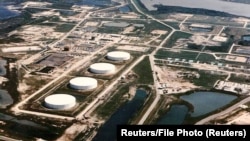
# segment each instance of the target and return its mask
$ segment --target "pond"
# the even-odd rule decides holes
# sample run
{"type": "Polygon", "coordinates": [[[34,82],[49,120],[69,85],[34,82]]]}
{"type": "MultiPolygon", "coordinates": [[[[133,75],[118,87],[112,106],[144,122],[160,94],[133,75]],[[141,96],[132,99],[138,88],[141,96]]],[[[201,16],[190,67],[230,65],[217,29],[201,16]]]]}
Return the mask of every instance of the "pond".
{"type": "Polygon", "coordinates": [[[129,121],[133,116],[139,109],[143,104],[147,96],[147,95],[146,91],[138,89],[134,97],[131,101],[129,101],[118,109],[110,118],[99,130],[97,134],[94,138],[93,141],[115,141],[116,139],[116,129],[118,124],[127,124],[129,121]]]}
{"type": "Polygon", "coordinates": [[[214,92],[196,92],[189,95],[185,95],[180,97],[182,99],[190,103],[194,106],[194,110],[191,114],[191,117],[197,117],[211,112],[223,107],[224,106],[228,104],[237,98],[237,96],[222,93],[214,92]]]}
{"type": "Polygon", "coordinates": [[[188,95],[184,95],[179,98],[183,99],[183,100],[188,102],[193,105],[194,109],[194,111],[189,113],[188,111],[188,107],[185,105],[175,104],[171,106],[169,111],[161,116],[156,123],[157,124],[171,124],[178,125],[182,124],[187,117],[188,114],[190,114],[191,118],[198,117],[207,114],[225,106],[237,98],[237,96],[222,93],[214,92],[195,92],[193,93],[188,95]]]}
{"type": "Polygon", "coordinates": [[[13,100],[9,93],[7,91],[3,90],[0,89],[0,109],[3,109],[8,108],[6,107],[10,105],[13,104],[13,100]]]}
{"type": "Polygon", "coordinates": [[[124,6],[122,7],[121,8],[120,6],[119,11],[123,13],[131,12],[131,10],[129,6],[124,6]]]}
{"type": "Polygon", "coordinates": [[[160,118],[157,122],[158,125],[165,125],[163,124],[170,125],[181,125],[183,122],[185,118],[188,113],[188,107],[185,105],[179,105],[175,104],[177,105],[172,105],[169,111],[160,118]]]}

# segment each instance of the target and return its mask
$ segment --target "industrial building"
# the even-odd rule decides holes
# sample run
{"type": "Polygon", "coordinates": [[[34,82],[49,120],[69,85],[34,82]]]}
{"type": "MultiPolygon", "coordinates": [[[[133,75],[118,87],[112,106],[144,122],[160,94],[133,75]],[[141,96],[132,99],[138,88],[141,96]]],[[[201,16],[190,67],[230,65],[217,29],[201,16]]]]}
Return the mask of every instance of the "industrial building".
{"type": "Polygon", "coordinates": [[[94,63],[96,64],[92,64],[90,67],[90,71],[93,73],[98,74],[110,74],[115,72],[116,70],[116,69],[115,65],[108,63],[94,63]]]}
{"type": "Polygon", "coordinates": [[[63,110],[69,109],[75,106],[76,102],[76,98],[74,96],[66,94],[54,94],[49,96],[44,99],[45,105],[46,107],[50,109],[63,110]]]}
{"type": "Polygon", "coordinates": [[[98,84],[97,80],[93,78],[87,77],[78,77],[71,79],[69,82],[71,88],[78,90],[90,90],[96,88],[98,84]]]}

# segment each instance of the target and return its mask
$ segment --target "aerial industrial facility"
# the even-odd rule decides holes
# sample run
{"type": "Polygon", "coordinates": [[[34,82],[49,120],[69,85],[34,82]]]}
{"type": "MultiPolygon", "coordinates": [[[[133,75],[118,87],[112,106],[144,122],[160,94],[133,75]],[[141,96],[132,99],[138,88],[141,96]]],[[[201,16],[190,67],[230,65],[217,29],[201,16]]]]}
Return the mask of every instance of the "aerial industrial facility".
{"type": "Polygon", "coordinates": [[[116,69],[115,65],[108,63],[95,63],[90,66],[90,71],[96,74],[109,74],[114,73],[116,69]]]}
{"type": "Polygon", "coordinates": [[[109,52],[107,55],[107,59],[115,61],[123,61],[131,59],[130,58],[130,54],[128,52],[120,51],[112,51],[114,52],[109,52]]]}
{"type": "Polygon", "coordinates": [[[87,77],[78,77],[71,79],[69,82],[71,88],[78,90],[90,90],[96,88],[98,84],[97,80],[93,78],[87,77]]]}
{"type": "MultiPolygon", "coordinates": [[[[250,29],[250,18],[227,14],[223,9],[221,12],[207,9],[196,9],[183,7],[175,8],[168,3],[157,6],[153,11],[144,6],[154,7],[153,2],[157,5],[157,1],[143,0],[98,0],[72,1],[50,0],[29,1],[5,0],[0,7],[0,30],[2,34],[0,38],[1,49],[0,64],[0,140],[36,140],[73,141],[83,140],[90,141],[115,140],[115,126],[121,123],[128,124],[150,125],[155,124],[214,124],[218,125],[227,124],[245,124],[250,123],[250,29]],[[9,16],[5,11],[19,11],[19,15],[9,16]],[[181,116],[170,117],[172,112],[181,113],[181,116]],[[116,117],[125,114],[126,118],[116,117]],[[176,117],[181,119],[176,121],[176,117]]],[[[240,13],[250,13],[249,7],[248,10],[240,9],[240,13]]],[[[216,6],[216,2],[221,0],[213,0],[211,7],[216,6]]],[[[223,2],[234,6],[241,3],[223,2]]],[[[167,0],[157,0],[162,2],[167,0]]]]}
{"type": "Polygon", "coordinates": [[[49,96],[44,99],[45,105],[47,108],[59,110],[64,110],[69,109],[75,106],[76,102],[76,98],[74,96],[66,94],[54,94],[49,96]]]}

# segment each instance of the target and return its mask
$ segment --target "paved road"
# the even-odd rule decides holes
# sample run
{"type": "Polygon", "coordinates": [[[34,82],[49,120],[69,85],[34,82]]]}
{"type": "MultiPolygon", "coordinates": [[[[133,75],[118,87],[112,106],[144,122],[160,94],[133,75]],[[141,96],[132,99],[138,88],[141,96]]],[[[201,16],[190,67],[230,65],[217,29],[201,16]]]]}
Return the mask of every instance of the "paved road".
{"type": "Polygon", "coordinates": [[[134,2],[134,0],[131,0],[131,1],[133,5],[139,13],[140,13],[155,21],[157,21],[157,22],[162,24],[172,29],[170,34],[163,40],[159,46],[157,46],[155,50],[149,55],[151,68],[153,73],[154,82],[154,86],[156,89],[156,96],[153,102],[147,110],[143,116],[140,120],[138,124],[143,124],[149,115],[155,107],[157,104],[160,98],[160,93],[158,89],[157,89],[159,85],[158,80],[157,82],[157,77],[155,73],[154,64],[154,56],[155,54],[164,44],[171,36],[176,30],[172,27],[161,21],[157,19],[156,19],[153,17],[142,12],[137,6],[134,2]]]}
{"type": "MultiPolygon", "coordinates": [[[[153,72],[154,86],[156,89],[156,96],[153,102],[147,110],[143,116],[140,120],[138,124],[140,125],[143,124],[150,114],[154,108],[157,104],[160,98],[160,96],[159,92],[157,88],[158,88],[157,83],[158,85],[157,78],[157,77],[154,71],[151,72],[153,72]]],[[[149,56],[150,62],[150,64],[153,71],[154,69],[154,59],[152,55],[149,56]]]]}
{"type": "Polygon", "coordinates": [[[245,103],[250,101],[250,97],[249,97],[245,99],[244,99],[241,101],[237,103],[223,111],[219,113],[212,115],[201,120],[196,123],[196,125],[200,125],[205,124],[205,123],[218,117],[226,114],[234,110],[240,106],[241,105],[245,103]]]}

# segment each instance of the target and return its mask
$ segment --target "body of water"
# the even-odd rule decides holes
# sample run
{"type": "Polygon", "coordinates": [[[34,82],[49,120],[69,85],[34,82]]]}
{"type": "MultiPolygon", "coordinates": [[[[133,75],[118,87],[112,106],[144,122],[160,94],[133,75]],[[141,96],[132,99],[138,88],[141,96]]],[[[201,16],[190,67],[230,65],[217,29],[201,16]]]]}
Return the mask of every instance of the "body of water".
{"type": "Polygon", "coordinates": [[[83,5],[98,6],[104,6],[112,4],[111,0],[83,0],[77,3],[79,5],[83,5]]]}
{"type": "Polygon", "coordinates": [[[5,121],[7,121],[8,128],[7,130],[11,132],[13,132],[22,136],[30,138],[35,138],[33,137],[49,140],[54,140],[58,135],[56,131],[53,131],[49,128],[45,126],[43,126],[32,121],[26,120],[21,120],[14,117],[6,114],[0,113],[0,120],[5,121]]]}
{"type": "Polygon", "coordinates": [[[130,10],[129,6],[122,6],[124,7],[120,7],[119,10],[120,12],[124,13],[131,12],[131,8],[130,10]]]}
{"type": "Polygon", "coordinates": [[[4,109],[8,106],[12,104],[13,104],[13,100],[9,93],[7,91],[3,90],[0,89],[0,109],[4,109]]]}
{"type": "Polygon", "coordinates": [[[192,104],[194,108],[194,110],[191,114],[191,117],[196,117],[201,116],[208,113],[212,112],[228,104],[237,98],[237,96],[222,93],[214,92],[196,92],[189,95],[185,95],[180,97],[182,99],[192,104]]]}
{"type": "Polygon", "coordinates": [[[217,11],[224,12],[235,15],[250,17],[250,5],[241,3],[230,2],[219,0],[141,0],[141,1],[145,6],[148,10],[157,10],[157,8],[153,6],[156,5],[175,6],[191,8],[198,8],[212,10],[217,11]]]}
{"type": "Polygon", "coordinates": [[[8,9],[8,8],[4,6],[0,6],[0,20],[5,19],[12,17],[18,16],[20,13],[19,11],[8,9]]]}
{"type": "Polygon", "coordinates": [[[128,122],[133,116],[141,107],[145,100],[147,96],[147,95],[146,91],[142,90],[137,90],[136,93],[135,97],[130,101],[129,101],[118,109],[110,118],[99,130],[93,141],[115,141],[116,139],[116,129],[118,124],[127,124],[128,122]]]}
{"type": "Polygon", "coordinates": [[[185,118],[188,113],[188,107],[185,105],[172,105],[169,111],[158,120],[157,123],[159,125],[181,125],[185,119],[185,118]]]}
{"type": "Polygon", "coordinates": [[[5,65],[6,67],[7,61],[5,60],[0,60],[0,76],[2,76],[6,74],[6,70],[5,65]]]}
{"type": "Polygon", "coordinates": [[[186,118],[188,114],[192,117],[196,117],[204,115],[214,111],[228,104],[232,101],[238,97],[236,96],[222,93],[212,92],[196,92],[189,95],[184,95],[180,97],[182,99],[188,102],[193,105],[194,109],[194,111],[190,113],[189,113],[188,108],[186,105],[175,104],[171,106],[170,110],[165,114],[160,117],[156,124],[163,125],[179,125],[183,124],[183,123],[186,118]]]}

